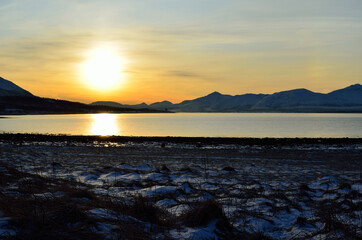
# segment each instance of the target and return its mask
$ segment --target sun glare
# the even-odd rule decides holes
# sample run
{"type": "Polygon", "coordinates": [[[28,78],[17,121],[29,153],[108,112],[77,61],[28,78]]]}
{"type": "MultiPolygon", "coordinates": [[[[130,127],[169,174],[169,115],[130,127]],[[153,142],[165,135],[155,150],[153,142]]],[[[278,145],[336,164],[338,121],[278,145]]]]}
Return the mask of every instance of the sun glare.
{"type": "Polygon", "coordinates": [[[117,115],[115,114],[94,114],[90,117],[92,117],[92,123],[89,131],[91,135],[110,136],[108,135],[118,135],[120,132],[119,126],[117,122],[117,115]]]}
{"type": "Polygon", "coordinates": [[[114,48],[105,46],[95,48],[88,52],[85,60],[82,65],[82,74],[84,78],[87,85],[95,89],[104,90],[108,90],[113,89],[117,87],[121,84],[123,80],[121,76],[122,72],[123,63],[121,57],[117,54],[117,50],[114,48]]]}

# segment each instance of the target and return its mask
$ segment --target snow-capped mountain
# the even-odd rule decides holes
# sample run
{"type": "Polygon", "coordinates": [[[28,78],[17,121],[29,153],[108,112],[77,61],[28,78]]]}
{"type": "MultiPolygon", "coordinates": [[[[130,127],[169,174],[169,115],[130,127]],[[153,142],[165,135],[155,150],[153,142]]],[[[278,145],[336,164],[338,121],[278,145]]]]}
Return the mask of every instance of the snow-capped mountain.
{"type": "Polygon", "coordinates": [[[349,111],[357,110],[358,111],[362,110],[362,86],[359,84],[355,84],[343,89],[333,91],[327,94],[317,93],[304,89],[297,89],[275,93],[264,98],[252,107],[253,110],[262,110],[269,111],[278,110],[285,111],[289,110],[294,111],[349,111]]]}
{"type": "Polygon", "coordinates": [[[358,84],[357,84],[349,86],[343,89],[337,90],[329,93],[328,96],[330,99],[331,102],[332,100],[335,104],[346,105],[346,104],[353,105],[360,105],[362,102],[362,85],[358,84]]]}
{"type": "Polygon", "coordinates": [[[31,93],[23,89],[10,81],[7,80],[1,77],[0,78],[0,96],[33,96],[31,93]]]}
{"type": "Polygon", "coordinates": [[[324,95],[320,93],[316,93],[305,89],[294,89],[296,90],[284,91],[275,93],[265,97],[256,103],[252,108],[257,110],[276,109],[294,107],[308,106],[312,106],[319,105],[324,103],[324,95]]]}

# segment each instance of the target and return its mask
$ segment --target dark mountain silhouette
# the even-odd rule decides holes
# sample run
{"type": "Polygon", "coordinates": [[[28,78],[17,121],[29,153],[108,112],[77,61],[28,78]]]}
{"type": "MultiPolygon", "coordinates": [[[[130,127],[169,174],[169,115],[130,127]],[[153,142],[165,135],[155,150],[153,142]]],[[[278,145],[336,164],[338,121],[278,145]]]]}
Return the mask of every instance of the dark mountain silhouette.
{"type": "Polygon", "coordinates": [[[255,104],[251,109],[277,109],[293,107],[306,106],[319,106],[324,102],[323,98],[323,94],[310,91],[306,89],[294,89],[296,90],[284,91],[276,93],[266,96],[255,104]]]}
{"type": "MultiPolygon", "coordinates": [[[[179,112],[362,112],[362,87],[359,83],[342,89],[333,91],[327,94],[313,92],[306,89],[297,89],[279,92],[272,94],[247,94],[231,96],[222,94],[217,91],[205,96],[191,100],[187,100],[180,103],[174,104],[168,101],[158,102],[147,105],[143,104],[144,107],[160,110],[169,110],[179,112]]],[[[129,107],[134,107],[139,105],[126,105],[129,107]]]]}
{"type": "Polygon", "coordinates": [[[129,105],[121,104],[116,102],[110,101],[98,101],[90,104],[90,105],[95,106],[108,106],[122,108],[127,108],[142,109],[146,108],[149,106],[145,103],[143,103],[135,105],[129,105]]]}
{"type": "Polygon", "coordinates": [[[0,97],[5,96],[28,96],[26,97],[34,96],[31,93],[18,86],[10,81],[7,80],[1,77],[0,78],[0,97]]]}
{"type": "Polygon", "coordinates": [[[91,113],[112,112],[116,113],[129,112],[161,112],[158,110],[142,109],[138,109],[123,107],[98,105],[94,106],[77,102],[73,102],[69,101],[38,97],[23,89],[11,82],[0,77],[0,114],[47,114],[80,113],[91,113]]]}
{"type": "Polygon", "coordinates": [[[163,109],[168,110],[166,109],[172,108],[173,104],[169,101],[161,101],[163,102],[158,102],[150,104],[149,107],[152,109],[161,109],[159,110],[163,109]]]}
{"type": "Polygon", "coordinates": [[[247,110],[267,95],[261,94],[249,94],[232,96],[230,95],[223,95],[218,92],[214,92],[206,96],[192,100],[187,100],[175,105],[176,109],[180,109],[180,111],[200,112],[208,112],[229,111],[227,112],[243,111],[247,110]]]}

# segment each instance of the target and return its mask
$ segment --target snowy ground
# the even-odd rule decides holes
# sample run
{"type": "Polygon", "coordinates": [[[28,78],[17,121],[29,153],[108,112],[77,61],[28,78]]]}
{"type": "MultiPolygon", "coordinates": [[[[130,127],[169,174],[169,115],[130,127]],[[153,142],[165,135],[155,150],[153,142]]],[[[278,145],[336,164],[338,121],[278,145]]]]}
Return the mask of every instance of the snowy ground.
{"type": "MultiPolygon", "coordinates": [[[[362,148],[361,144],[241,145],[222,144],[214,145],[149,142],[139,143],[130,141],[126,143],[98,142],[85,143],[69,142],[13,142],[1,141],[0,146],[0,169],[1,179],[0,198],[7,201],[22,198],[34,201],[67,201],[79,207],[82,216],[86,214],[88,224],[81,224],[83,218],[79,220],[70,219],[65,231],[81,229],[87,229],[101,238],[117,239],[132,232],[127,238],[174,239],[253,239],[257,238],[286,239],[357,239],[362,237],[362,182],[361,178],[362,164],[362,148]],[[204,212],[199,208],[212,209],[219,206],[222,211],[204,218],[204,212]],[[28,182],[34,189],[30,193],[26,191],[28,182]],[[78,188],[83,194],[73,194],[78,188]],[[43,182],[47,186],[41,187],[38,181],[43,182]],[[196,221],[192,215],[201,216],[196,221]],[[151,208],[153,218],[149,218],[151,208]],[[63,185],[71,186],[71,190],[63,185]]],[[[2,204],[0,208],[0,235],[10,239],[24,230],[12,208],[2,204]]]]}

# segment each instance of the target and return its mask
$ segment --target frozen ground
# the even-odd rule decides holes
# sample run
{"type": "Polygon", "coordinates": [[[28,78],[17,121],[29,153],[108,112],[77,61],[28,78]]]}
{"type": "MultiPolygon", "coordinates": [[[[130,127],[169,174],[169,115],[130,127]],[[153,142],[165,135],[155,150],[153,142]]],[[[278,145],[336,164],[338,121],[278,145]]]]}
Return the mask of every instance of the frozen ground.
{"type": "MultiPolygon", "coordinates": [[[[198,143],[136,142],[117,143],[113,142],[67,142],[1,141],[0,146],[0,200],[0,236],[11,239],[19,236],[26,240],[26,225],[20,221],[27,213],[20,214],[15,205],[5,202],[22,200],[43,206],[62,204],[68,204],[65,209],[75,205],[78,212],[69,219],[53,221],[60,231],[94,233],[93,237],[101,239],[233,239],[362,239],[362,203],[362,145],[358,144],[242,145],[231,144],[203,145],[198,143]]],[[[28,207],[26,211],[34,211],[37,218],[58,219],[51,208],[28,207]]]]}

